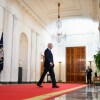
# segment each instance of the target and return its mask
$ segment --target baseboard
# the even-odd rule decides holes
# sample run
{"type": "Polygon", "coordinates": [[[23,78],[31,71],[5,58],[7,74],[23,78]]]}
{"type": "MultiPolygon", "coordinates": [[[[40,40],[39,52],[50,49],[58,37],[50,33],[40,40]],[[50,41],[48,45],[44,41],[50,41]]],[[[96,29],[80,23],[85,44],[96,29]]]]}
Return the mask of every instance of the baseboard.
{"type": "Polygon", "coordinates": [[[6,82],[2,81],[4,82],[0,82],[2,84],[29,84],[38,83],[36,82],[31,82],[33,81],[29,82],[6,82]]]}
{"type": "Polygon", "coordinates": [[[96,86],[100,86],[100,83],[95,83],[96,86]]]}
{"type": "MultiPolygon", "coordinates": [[[[0,84],[31,84],[35,83],[36,85],[37,81],[33,82],[35,81],[27,82],[6,82],[2,81],[4,82],[0,82],[0,84]]],[[[45,83],[53,83],[49,81],[50,82],[42,82],[45,83]]],[[[65,82],[56,82],[59,83],[67,83],[65,82]]]]}

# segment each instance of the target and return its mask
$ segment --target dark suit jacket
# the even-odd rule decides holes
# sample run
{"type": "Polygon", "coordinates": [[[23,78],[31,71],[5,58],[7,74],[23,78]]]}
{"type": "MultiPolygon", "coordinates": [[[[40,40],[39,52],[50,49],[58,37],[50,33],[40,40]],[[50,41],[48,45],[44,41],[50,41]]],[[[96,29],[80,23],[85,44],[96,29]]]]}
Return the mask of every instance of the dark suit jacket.
{"type": "Polygon", "coordinates": [[[50,67],[51,66],[50,63],[51,61],[53,64],[52,68],[53,66],[54,68],[54,64],[52,52],[47,48],[44,53],[45,60],[44,63],[44,67],[50,67]]]}
{"type": "Polygon", "coordinates": [[[90,68],[86,70],[87,77],[91,77],[92,75],[92,68],[91,70],[90,68]]]}

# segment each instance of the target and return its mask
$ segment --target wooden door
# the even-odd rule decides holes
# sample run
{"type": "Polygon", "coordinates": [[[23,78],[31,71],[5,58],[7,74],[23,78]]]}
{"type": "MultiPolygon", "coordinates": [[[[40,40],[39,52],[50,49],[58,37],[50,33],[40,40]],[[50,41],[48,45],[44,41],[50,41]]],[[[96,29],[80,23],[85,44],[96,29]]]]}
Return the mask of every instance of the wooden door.
{"type": "Polygon", "coordinates": [[[86,70],[85,72],[86,68],[86,63],[85,59],[86,61],[86,56],[85,47],[67,47],[66,50],[66,82],[75,83],[85,83],[86,81],[86,72],[85,74],[86,70]]]}

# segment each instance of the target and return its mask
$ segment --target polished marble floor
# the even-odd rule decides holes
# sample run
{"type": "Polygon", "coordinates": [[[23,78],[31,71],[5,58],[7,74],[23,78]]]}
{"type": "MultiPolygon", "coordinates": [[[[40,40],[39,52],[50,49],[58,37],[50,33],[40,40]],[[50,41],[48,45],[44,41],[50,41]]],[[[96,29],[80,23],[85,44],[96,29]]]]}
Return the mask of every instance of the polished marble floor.
{"type": "Polygon", "coordinates": [[[79,90],[74,91],[60,96],[56,98],[50,100],[100,100],[100,86],[88,86],[79,90]]]}

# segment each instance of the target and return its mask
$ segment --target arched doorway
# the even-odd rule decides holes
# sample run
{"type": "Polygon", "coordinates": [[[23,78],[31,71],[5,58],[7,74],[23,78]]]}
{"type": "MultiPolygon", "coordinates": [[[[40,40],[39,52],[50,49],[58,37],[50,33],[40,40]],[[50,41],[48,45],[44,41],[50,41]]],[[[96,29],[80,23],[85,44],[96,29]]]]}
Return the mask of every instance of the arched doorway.
{"type": "Polygon", "coordinates": [[[28,40],[26,34],[22,33],[20,37],[19,46],[19,67],[22,67],[22,82],[27,82],[27,69],[28,71],[27,67],[27,63],[28,59],[27,60],[28,56],[28,40]]]}

